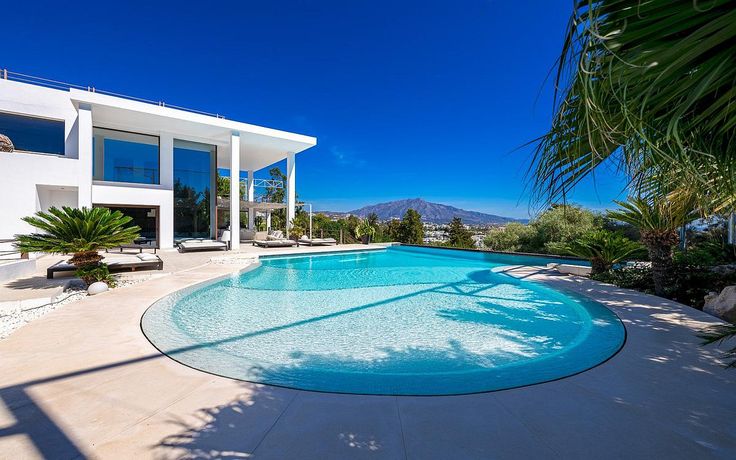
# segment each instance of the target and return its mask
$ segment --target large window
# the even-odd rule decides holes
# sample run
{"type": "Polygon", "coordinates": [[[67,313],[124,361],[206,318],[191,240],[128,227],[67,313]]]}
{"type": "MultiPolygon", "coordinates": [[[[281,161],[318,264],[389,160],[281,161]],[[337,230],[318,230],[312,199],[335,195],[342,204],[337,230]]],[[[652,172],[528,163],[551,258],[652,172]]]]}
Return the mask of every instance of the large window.
{"type": "Polygon", "coordinates": [[[151,184],[160,184],[159,137],[100,128],[94,128],[93,159],[93,178],[97,180],[119,182],[151,184]]]}
{"type": "Polygon", "coordinates": [[[14,145],[14,148],[19,151],[23,151],[64,155],[65,145],[65,123],[61,121],[4,113],[0,112],[0,133],[8,137],[14,145]]]}
{"type": "Polygon", "coordinates": [[[132,221],[127,225],[136,225],[141,228],[139,237],[133,243],[154,248],[158,248],[158,207],[134,206],[95,205],[95,207],[104,207],[114,211],[120,211],[126,216],[132,217],[132,221]]]}
{"type": "Polygon", "coordinates": [[[214,209],[214,198],[213,194],[215,178],[215,158],[216,150],[215,146],[179,140],[174,140],[174,233],[175,239],[191,238],[206,238],[211,236],[211,214],[214,209]]]}

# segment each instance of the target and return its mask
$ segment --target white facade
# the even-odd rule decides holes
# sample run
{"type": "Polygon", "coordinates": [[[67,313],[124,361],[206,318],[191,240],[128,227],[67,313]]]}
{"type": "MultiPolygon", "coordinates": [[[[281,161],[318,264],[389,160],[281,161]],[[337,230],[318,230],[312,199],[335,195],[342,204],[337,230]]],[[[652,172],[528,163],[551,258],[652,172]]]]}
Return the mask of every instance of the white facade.
{"type": "MultiPolygon", "coordinates": [[[[250,183],[246,189],[249,196],[240,197],[238,186],[231,187],[230,214],[232,228],[239,229],[239,200],[252,199],[253,173],[288,158],[288,189],[287,216],[294,216],[295,155],[317,144],[315,138],[148,103],[77,89],[64,90],[0,79],[0,113],[64,122],[64,155],[18,150],[11,153],[0,153],[0,182],[3,191],[0,195],[0,239],[13,238],[15,234],[32,232],[33,228],[21,221],[22,217],[56,206],[87,206],[148,207],[157,209],[157,246],[170,249],[174,244],[174,154],[176,142],[187,142],[213,146],[213,167],[247,172],[250,183]],[[99,171],[93,171],[93,151],[102,147],[94,145],[94,131],[101,128],[139,135],[158,137],[158,160],[156,178],[152,183],[122,182],[99,179],[99,171]]],[[[237,248],[239,238],[233,238],[232,247],[237,248]]],[[[242,224],[254,225],[251,212],[250,222],[242,224]]],[[[210,221],[214,232],[215,222],[210,221]]]]}

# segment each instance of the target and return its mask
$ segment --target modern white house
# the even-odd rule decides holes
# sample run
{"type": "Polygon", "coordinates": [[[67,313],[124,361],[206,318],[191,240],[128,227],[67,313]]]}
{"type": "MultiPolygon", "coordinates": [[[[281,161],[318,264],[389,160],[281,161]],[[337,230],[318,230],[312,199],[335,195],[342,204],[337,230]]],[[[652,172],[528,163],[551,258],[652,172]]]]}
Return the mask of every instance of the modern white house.
{"type": "MultiPolygon", "coordinates": [[[[286,207],[287,223],[295,216],[295,155],[317,144],[315,138],[226,119],[220,116],[117,95],[106,94],[99,91],[0,71],[0,133],[9,137],[15,148],[14,152],[0,152],[0,240],[34,230],[20,218],[54,206],[105,207],[121,210],[132,217],[149,243],[160,248],[173,248],[176,239],[216,237],[218,228],[228,227],[233,235],[239,235],[242,227],[254,228],[255,214],[260,211],[268,215],[273,208],[286,207]],[[255,189],[259,184],[254,172],[286,159],[286,204],[262,203],[256,200],[255,189]],[[221,199],[219,211],[216,191],[217,168],[248,173],[244,197],[239,186],[231,186],[229,199],[221,199]],[[247,212],[248,222],[240,222],[243,210],[247,212]]],[[[231,249],[239,248],[239,237],[231,240],[231,249]]]]}

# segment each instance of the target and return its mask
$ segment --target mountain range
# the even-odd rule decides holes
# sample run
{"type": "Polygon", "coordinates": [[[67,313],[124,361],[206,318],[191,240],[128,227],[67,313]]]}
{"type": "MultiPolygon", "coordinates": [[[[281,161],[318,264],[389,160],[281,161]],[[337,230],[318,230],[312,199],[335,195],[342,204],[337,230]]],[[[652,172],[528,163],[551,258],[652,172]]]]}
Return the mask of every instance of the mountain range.
{"type": "Polygon", "coordinates": [[[376,214],[381,221],[402,217],[408,209],[413,209],[419,213],[424,222],[439,224],[447,224],[455,217],[461,218],[463,223],[471,225],[481,225],[504,224],[511,222],[527,222],[525,220],[466,210],[444,204],[428,202],[419,198],[414,198],[370,205],[344,213],[331,213],[335,214],[348,214],[361,217],[365,217],[372,213],[376,214]]]}

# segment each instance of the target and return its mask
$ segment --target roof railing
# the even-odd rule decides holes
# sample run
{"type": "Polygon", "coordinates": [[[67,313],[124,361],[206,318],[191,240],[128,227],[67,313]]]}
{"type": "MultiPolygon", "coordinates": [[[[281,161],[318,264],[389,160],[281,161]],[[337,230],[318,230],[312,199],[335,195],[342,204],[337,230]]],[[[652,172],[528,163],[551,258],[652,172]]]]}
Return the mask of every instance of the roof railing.
{"type": "Polygon", "coordinates": [[[203,115],[224,119],[223,115],[183,107],[165,103],[164,101],[155,101],[108,91],[100,90],[93,86],[84,86],[58,81],[10,71],[4,68],[0,71],[1,79],[21,82],[54,89],[66,90],[75,89],[117,97],[138,102],[146,103],[188,112],[203,115]]]}

